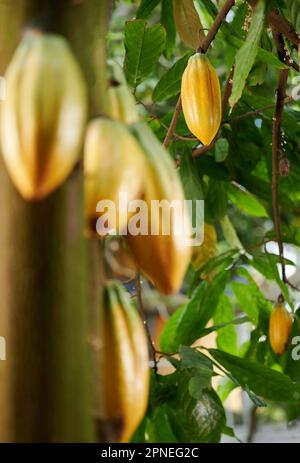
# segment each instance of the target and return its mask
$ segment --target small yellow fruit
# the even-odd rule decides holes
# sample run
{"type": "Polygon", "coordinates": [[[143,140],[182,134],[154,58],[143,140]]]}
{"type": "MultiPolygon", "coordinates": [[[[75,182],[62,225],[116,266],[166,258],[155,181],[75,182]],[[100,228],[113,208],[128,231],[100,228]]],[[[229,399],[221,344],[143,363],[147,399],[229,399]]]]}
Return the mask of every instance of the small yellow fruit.
{"type": "Polygon", "coordinates": [[[269,336],[270,342],[272,349],[275,353],[280,355],[283,354],[287,347],[292,327],[292,320],[291,316],[284,306],[284,305],[280,303],[276,303],[270,317],[269,328],[269,336]]]}
{"type": "Polygon", "coordinates": [[[27,33],[23,39],[17,49],[8,67],[5,77],[6,81],[7,95],[5,100],[2,104],[1,119],[1,137],[3,156],[10,178],[21,195],[27,200],[40,200],[46,197],[62,184],[74,167],[79,158],[82,139],[86,116],[86,93],[85,84],[79,67],[64,37],[52,34],[27,33]]]}
{"type": "Polygon", "coordinates": [[[127,225],[127,206],[130,201],[139,198],[142,192],[144,173],[144,155],[138,143],[128,129],[119,122],[100,117],[91,121],[88,125],[84,149],[84,173],[85,195],[85,210],[88,226],[91,232],[95,232],[96,222],[98,234],[103,235],[114,229],[121,230],[127,225]],[[111,207],[106,210],[97,211],[97,203],[102,200],[111,201],[111,207]],[[120,214],[119,193],[127,194],[124,213],[120,214]],[[99,217],[104,221],[98,222],[99,217]]]}
{"type": "Polygon", "coordinates": [[[186,123],[190,131],[205,145],[210,144],[218,132],[221,122],[222,112],[221,93],[219,79],[215,70],[205,55],[196,52],[189,60],[182,77],[181,91],[182,105],[184,115],[186,123]]]}
{"type": "Polygon", "coordinates": [[[148,345],[144,327],[140,318],[128,295],[122,285],[113,281],[104,288],[103,301],[100,308],[99,327],[99,337],[101,344],[98,360],[99,374],[96,387],[96,392],[98,404],[97,417],[104,427],[110,425],[111,429],[117,430],[116,441],[121,442],[128,442],[146,412],[149,390],[149,366],[148,345]]]}

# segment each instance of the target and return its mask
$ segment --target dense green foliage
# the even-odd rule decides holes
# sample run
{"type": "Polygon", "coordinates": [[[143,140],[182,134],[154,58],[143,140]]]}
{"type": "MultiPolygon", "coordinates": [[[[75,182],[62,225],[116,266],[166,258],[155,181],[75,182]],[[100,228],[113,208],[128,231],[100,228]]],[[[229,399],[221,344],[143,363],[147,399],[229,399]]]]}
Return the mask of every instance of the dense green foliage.
{"type": "MultiPolygon", "coordinates": [[[[205,222],[215,225],[218,235],[218,255],[196,271],[191,265],[187,274],[184,289],[190,297],[188,304],[178,309],[168,322],[161,339],[161,348],[166,354],[178,352],[177,358],[166,356],[176,369],[172,375],[152,377],[152,391],[148,414],[134,437],[134,441],[167,442],[219,442],[222,433],[232,435],[233,431],[227,427],[222,401],[236,387],[242,387],[256,406],[265,406],[267,401],[284,403],[288,419],[295,419],[300,413],[300,362],[292,359],[290,347],[282,357],[276,356],[271,350],[268,338],[268,323],[273,304],[281,292],[292,312],[296,310],[300,294],[282,280],[276,246],[268,248],[262,244],[276,239],[273,223],[272,187],[272,129],[279,73],[286,66],[279,57],[268,23],[270,8],[279,8],[280,15],[293,23],[299,34],[300,1],[265,1],[259,0],[252,13],[247,2],[239,0],[227,16],[207,53],[220,78],[223,90],[234,63],[233,88],[216,143],[205,153],[193,159],[192,152],[200,146],[190,133],[181,113],[169,150],[180,165],[180,172],[188,199],[205,199],[205,222]],[[188,347],[212,331],[216,332],[217,349],[204,349],[188,347]],[[212,385],[212,377],[217,374],[228,378],[216,392],[212,385]],[[246,341],[238,342],[238,326],[246,324],[249,335],[246,341]],[[272,296],[266,296],[260,286],[261,282],[273,283],[272,296]],[[212,271],[212,278],[205,280],[200,277],[212,271]]],[[[194,52],[182,40],[177,32],[170,0],[143,0],[139,2],[116,2],[109,38],[110,55],[124,66],[128,82],[136,98],[140,114],[148,123],[160,141],[164,141],[180,92],[181,77],[190,55],[194,52]]],[[[299,74],[290,67],[287,89],[288,93],[281,123],[279,160],[289,166],[288,176],[278,176],[280,218],[283,241],[296,251],[300,244],[298,211],[300,204],[300,145],[299,74]]],[[[210,28],[224,1],[198,0],[194,2],[205,31],[210,28]]],[[[284,45],[294,61],[298,63],[297,48],[285,37],[284,45]]],[[[299,318],[294,314],[293,336],[299,331],[299,318]]],[[[291,266],[298,262],[285,261],[291,266]]]]}

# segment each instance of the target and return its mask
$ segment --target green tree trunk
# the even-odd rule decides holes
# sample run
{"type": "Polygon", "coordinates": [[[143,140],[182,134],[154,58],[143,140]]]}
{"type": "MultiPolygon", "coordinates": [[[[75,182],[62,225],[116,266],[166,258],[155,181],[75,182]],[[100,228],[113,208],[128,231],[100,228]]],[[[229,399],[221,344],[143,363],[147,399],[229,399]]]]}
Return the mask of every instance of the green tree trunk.
{"type": "MultiPolygon", "coordinates": [[[[90,362],[88,350],[88,293],[87,251],[83,236],[82,191],[82,165],[77,166],[63,186],[45,200],[34,204],[27,203],[20,197],[9,180],[1,159],[0,174],[0,209],[1,217],[0,240],[1,259],[0,270],[0,335],[6,338],[6,361],[0,361],[0,441],[21,442],[94,441],[90,362]]],[[[105,55],[98,56],[99,45],[104,43],[104,30],[107,2],[100,0],[73,2],[63,0],[49,3],[53,8],[57,31],[68,37],[85,74],[90,92],[91,111],[100,110],[100,98],[95,102],[95,95],[101,95],[104,79],[99,77],[99,71],[105,62],[105,55]],[[97,63],[95,57],[103,61],[97,63]]],[[[3,75],[13,51],[21,36],[22,29],[27,20],[50,14],[43,2],[17,0],[13,2],[0,0],[0,74],[3,75]]]]}

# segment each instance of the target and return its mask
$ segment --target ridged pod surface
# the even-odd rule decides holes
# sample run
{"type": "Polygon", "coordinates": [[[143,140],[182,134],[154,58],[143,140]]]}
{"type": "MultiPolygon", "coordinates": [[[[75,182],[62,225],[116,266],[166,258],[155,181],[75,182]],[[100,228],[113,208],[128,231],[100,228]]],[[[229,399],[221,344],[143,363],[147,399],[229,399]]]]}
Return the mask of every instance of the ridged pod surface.
{"type": "Polygon", "coordinates": [[[272,349],[275,353],[280,355],[284,353],[288,345],[291,331],[292,327],[292,320],[291,316],[282,303],[276,303],[270,317],[269,328],[269,338],[272,349]]]}
{"type": "Polygon", "coordinates": [[[119,193],[126,193],[128,202],[141,196],[143,185],[144,163],[144,155],[139,145],[134,137],[126,127],[119,122],[105,118],[98,117],[91,121],[88,126],[86,136],[84,150],[84,174],[85,196],[85,210],[87,222],[91,231],[94,232],[96,223],[102,212],[96,212],[97,205],[100,200],[108,200],[113,202],[116,209],[110,209],[104,212],[108,222],[107,226],[103,222],[103,228],[98,221],[97,230],[99,234],[107,234],[108,230],[105,228],[116,228],[123,229],[127,223],[126,213],[119,219],[119,193]]]}
{"type": "Polygon", "coordinates": [[[99,326],[99,338],[101,342],[101,347],[99,353],[99,382],[96,388],[99,400],[99,409],[97,415],[100,421],[119,430],[119,434],[117,438],[119,442],[127,442],[141,421],[146,411],[149,391],[149,363],[147,339],[143,324],[135,308],[131,303],[129,296],[120,283],[112,281],[103,289],[103,302],[100,309],[99,326]]]}
{"type": "Polygon", "coordinates": [[[145,275],[150,279],[160,292],[169,294],[179,290],[191,256],[191,250],[187,242],[190,235],[190,223],[188,215],[188,211],[184,210],[182,217],[187,229],[183,229],[183,222],[175,216],[169,223],[167,214],[155,218],[155,214],[151,214],[151,200],[161,201],[165,200],[169,202],[176,200],[183,204],[184,194],[176,168],[168,152],[163,148],[150,129],[142,124],[135,124],[130,128],[142,147],[147,163],[144,187],[144,198],[148,208],[148,235],[144,234],[133,235],[129,233],[125,238],[137,264],[145,275]],[[170,223],[170,232],[163,234],[167,229],[170,223]],[[151,234],[151,228],[156,230],[157,234],[151,234]]]}
{"type": "Polygon", "coordinates": [[[189,59],[188,64],[182,76],[181,92],[182,106],[186,123],[190,131],[206,146],[211,143],[218,131],[221,123],[222,112],[221,93],[218,75],[206,56],[197,52],[189,59]]]}
{"type": "Polygon", "coordinates": [[[133,95],[128,87],[122,68],[116,63],[110,60],[108,64],[110,79],[110,83],[108,92],[109,94],[109,99],[110,107],[109,116],[114,119],[118,120],[125,124],[130,124],[135,123],[139,121],[139,117],[134,96],[133,95]]]}
{"type": "Polygon", "coordinates": [[[47,196],[63,183],[74,167],[79,158],[83,132],[86,118],[86,93],[85,84],[79,67],[64,37],[52,34],[40,34],[31,32],[25,35],[17,49],[9,65],[5,76],[6,84],[6,100],[2,103],[1,118],[1,136],[3,156],[10,178],[21,195],[27,200],[41,200],[47,196]]]}

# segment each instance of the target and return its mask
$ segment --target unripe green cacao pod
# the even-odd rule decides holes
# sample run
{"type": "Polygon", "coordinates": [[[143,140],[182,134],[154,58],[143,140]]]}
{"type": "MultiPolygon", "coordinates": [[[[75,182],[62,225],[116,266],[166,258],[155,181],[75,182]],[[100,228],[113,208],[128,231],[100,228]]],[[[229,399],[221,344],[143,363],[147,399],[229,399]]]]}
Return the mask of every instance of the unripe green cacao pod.
{"type": "Polygon", "coordinates": [[[139,117],[138,112],[136,106],[136,102],[134,97],[127,85],[126,79],[124,75],[121,67],[116,63],[112,61],[109,61],[109,71],[110,79],[109,83],[110,83],[108,92],[109,96],[109,116],[114,119],[118,120],[125,124],[131,124],[139,121],[139,117]]]}
{"type": "Polygon", "coordinates": [[[41,200],[47,196],[63,183],[74,167],[79,157],[86,116],[86,91],[84,81],[79,67],[67,43],[63,37],[52,34],[40,34],[31,32],[26,34],[17,49],[9,65],[5,76],[7,92],[7,97],[2,104],[1,119],[1,137],[4,160],[10,177],[17,189],[26,200],[41,200]]]}
{"type": "MultiPolygon", "coordinates": [[[[127,193],[127,203],[132,200],[139,198],[142,193],[145,161],[143,153],[135,138],[125,126],[119,122],[104,118],[99,117],[90,122],[87,129],[84,151],[84,174],[85,196],[85,210],[88,227],[92,233],[95,231],[95,226],[98,219],[103,213],[96,211],[98,202],[102,200],[111,200],[116,207],[104,212],[106,218],[109,224],[114,224],[118,231],[122,229],[127,225],[127,215],[126,213],[119,217],[119,193],[127,193]]],[[[104,222],[102,228],[97,223],[97,230],[100,235],[107,234],[106,226],[104,222]]]]}
{"type": "Polygon", "coordinates": [[[141,421],[146,411],[149,391],[149,363],[147,339],[143,324],[135,308],[132,304],[127,293],[120,283],[112,281],[103,289],[103,301],[100,308],[99,327],[99,338],[101,346],[99,351],[98,378],[96,388],[98,403],[97,417],[104,427],[112,426],[117,431],[117,441],[122,442],[127,442],[141,421]]]}
{"type": "Polygon", "coordinates": [[[221,93],[218,75],[206,56],[197,52],[189,60],[186,68],[182,76],[181,93],[183,111],[186,123],[190,131],[205,145],[209,145],[217,134],[221,123],[222,112],[221,93]]]}
{"type": "Polygon", "coordinates": [[[269,338],[272,349],[275,353],[280,355],[284,353],[288,345],[291,331],[292,327],[292,319],[290,314],[287,310],[282,303],[276,303],[270,317],[269,328],[269,338]]]}
{"type": "Polygon", "coordinates": [[[168,223],[168,214],[162,214],[158,222],[151,213],[152,200],[171,202],[178,199],[183,205],[184,195],[179,176],[174,163],[169,154],[162,146],[148,127],[140,123],[131,126],[131,130],[142,147],[147,163],[147,171],[144,182],[144,199],[148,208],[148,235],[144,234],[131,235],[129,231],[125,238],[137,264],[145,275],[150,279],[160,292],[167,294],[175,292],[180,289],[191,255],[191,249],[187,242],[191,235],[188,211],[184,208],[183,217],[186,227],[181,233],[177,233],[179,229],[183,228],[182,223],[178,223],[177,215],[168,223]],[[167,230],[169,224],[170,226],[169,233],[164,233],[163,229],[167,230]],[[157,234],[150,233],[156,227],[157,234]]]}

